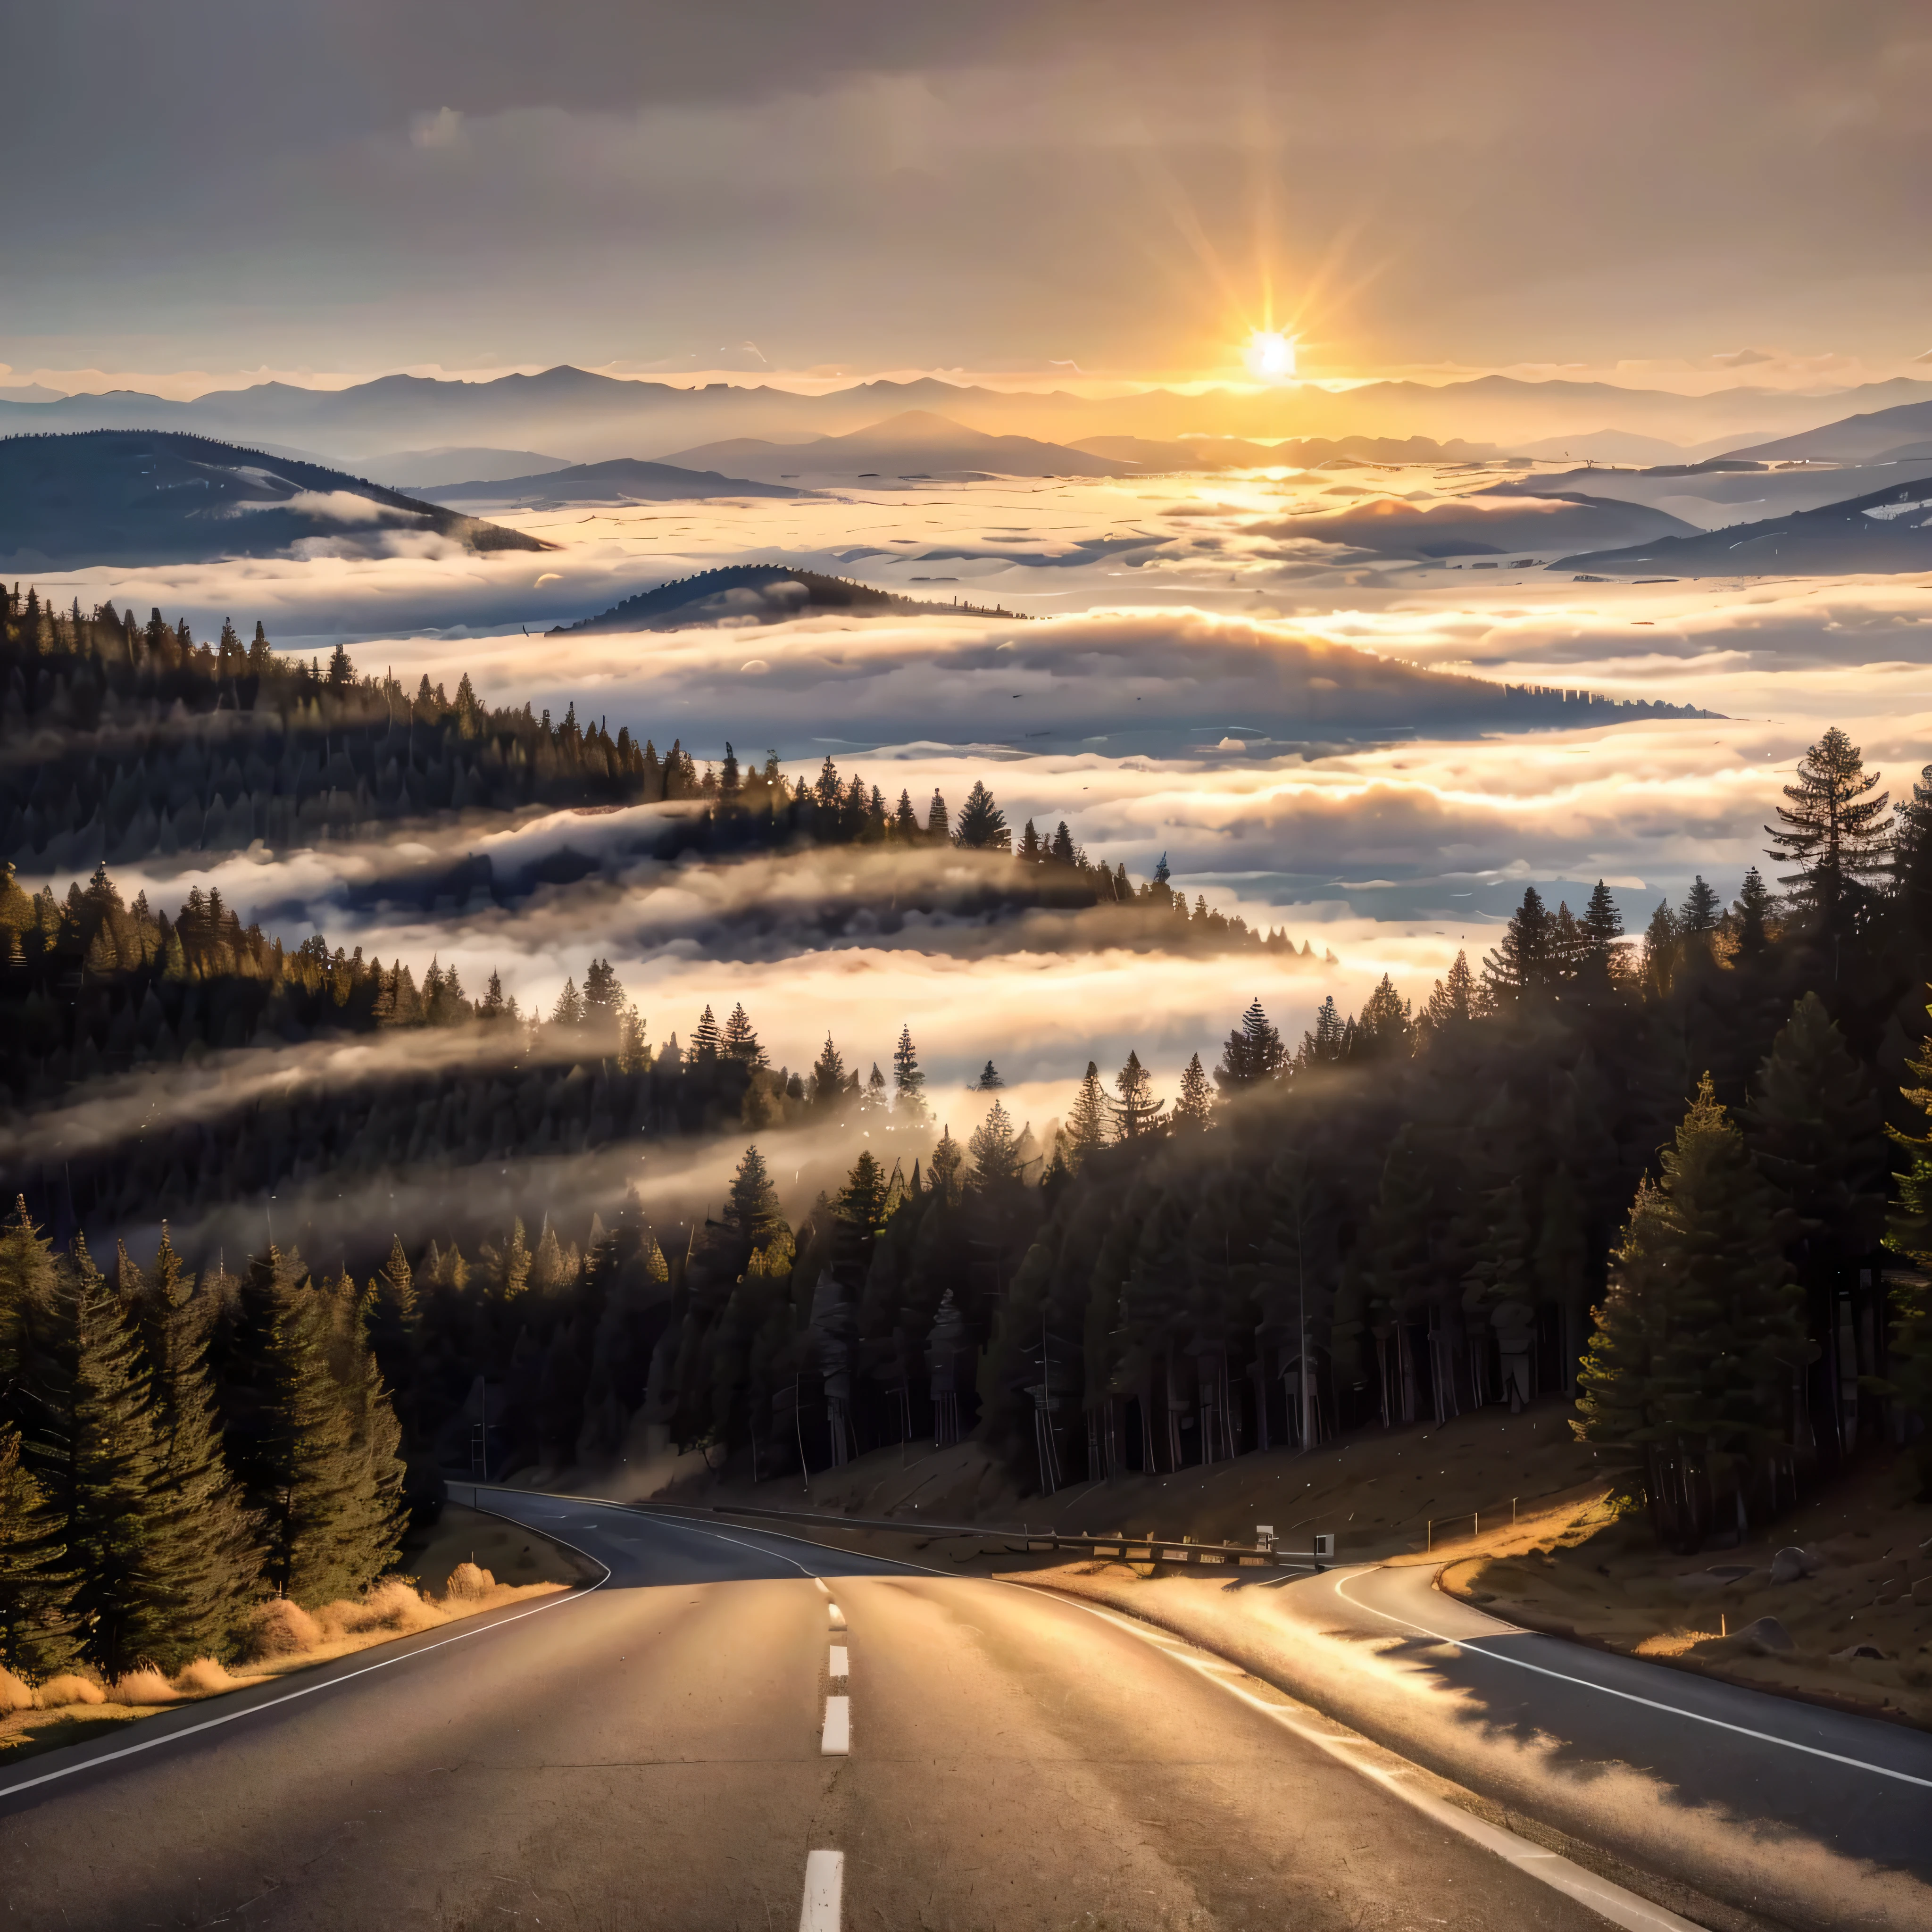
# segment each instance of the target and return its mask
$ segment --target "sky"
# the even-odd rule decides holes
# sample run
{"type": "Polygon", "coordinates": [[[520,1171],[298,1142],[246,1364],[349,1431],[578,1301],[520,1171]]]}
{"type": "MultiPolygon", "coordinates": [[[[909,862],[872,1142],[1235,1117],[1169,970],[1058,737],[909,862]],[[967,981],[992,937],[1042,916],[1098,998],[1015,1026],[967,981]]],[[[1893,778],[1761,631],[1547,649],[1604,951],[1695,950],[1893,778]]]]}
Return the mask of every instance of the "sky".
{"type": "Polygon", "coordinates": [[[1932,15],[1920,4],[1626,0],[1615,10],[1523,4],[1139,4],[1139,0],[983,0],[968,8],[739,0],[724,8],[586,0],[275,8],[201,0],[154,8],[69,0],[8,20],[9,108],[0,122],[0,208],[10,266],[0,305],[0,382],[82,388],[269,374],[326,381],[405,368],[474,372],[570,362],[621,373],[958,370],[1012,377],[1179,379],[1232,369],[1249,330],[1269,322],[1297,334],[1304,370],[1342,376],[1503,369],[1676,386],[1822,385],[1932,368],[1932,263],[1914,246],[1932,160],[1932,15]]]}

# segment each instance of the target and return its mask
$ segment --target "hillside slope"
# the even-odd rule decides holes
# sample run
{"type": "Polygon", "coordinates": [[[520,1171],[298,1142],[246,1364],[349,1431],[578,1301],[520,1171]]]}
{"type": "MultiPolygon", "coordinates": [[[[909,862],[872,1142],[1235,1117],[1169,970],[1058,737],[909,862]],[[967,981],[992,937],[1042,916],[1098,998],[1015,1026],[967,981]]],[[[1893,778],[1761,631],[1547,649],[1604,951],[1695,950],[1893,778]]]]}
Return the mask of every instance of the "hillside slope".
{"type": "Polygon", "coordinates": [[[658,502],[729,497],[787,498],[807,494],[788,486],[633,458],[622,458],[497,480],[480,480],[434,488],[423,492],[427,500],[442,505],[474,502],[532,507],[568,502],[658,502]]]}
{"type": "Polygon", "coordinates": [[[433,532],[477,551],[551,549],[549,544],[315,464],[172,432],[100,430],[60,436],[17,436],[0,440],[0,568],[26,570],[94,564],[155,565],[286,554],[295,544],[322,538],[334,550],[380,554],[394,534],[433,532]]]}
{"type": "Polygon", "coordinates": [[[1820,508],[1690,536],[1654,540],[1570,556],[1551,566],[1608,574],[1636,573],[1695,577],[1831,575],[1919,572],[1932,567],[1932,478],[1896,482],[1883,489],[1820,508]]]}

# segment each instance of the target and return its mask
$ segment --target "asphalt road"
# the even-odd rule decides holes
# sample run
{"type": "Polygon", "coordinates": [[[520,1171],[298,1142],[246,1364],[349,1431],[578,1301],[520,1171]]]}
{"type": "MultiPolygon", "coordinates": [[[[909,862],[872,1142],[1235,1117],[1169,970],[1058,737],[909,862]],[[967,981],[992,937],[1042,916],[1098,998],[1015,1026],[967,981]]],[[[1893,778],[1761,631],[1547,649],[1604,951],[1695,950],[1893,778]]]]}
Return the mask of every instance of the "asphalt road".
{"type": "Polygon", "coordinates": [[[1678,1922],[1444,1805],[1410,1774],[1227,1666],[1108,1614],[1018,1588],[831,1552],[748,1529],[700,1527],[582,1503],[500,1492],[484,1501],[595,1556],[611,1573],[598,1586],[439,1630],[0,1772],[0,1918],[8,1928],[496,1928],[508,1924],[700,1932],[720,1928],[1600,1928],[1580,1889],[1622,1924],[1669,1929],[1678,1922]]]}
{"type": "MultiPolygon", "coordinates": [[[[1283,1593],[1311,1621],[1412,1643],[1438,1683],[1480,1714],[1481,1728],[1496,1738],[1560,1738],[1544,1772],[1635,1764],[1668,1780],[1675,1804],[1714,1804],[1757,1832],[1814,1846],[1852,1864],[1899,1870],[1932,1886],[1932,1736],[1921,1730],[1667,1668],[1520,1629],[1432,1588],[1429,1570],[1410,1567],[1331,1573],[1283,1593]]],[[[1592,1798],[1592,1816],[1600,1835],[1606,1822],[1600,1787],[1592,1798]]]]}

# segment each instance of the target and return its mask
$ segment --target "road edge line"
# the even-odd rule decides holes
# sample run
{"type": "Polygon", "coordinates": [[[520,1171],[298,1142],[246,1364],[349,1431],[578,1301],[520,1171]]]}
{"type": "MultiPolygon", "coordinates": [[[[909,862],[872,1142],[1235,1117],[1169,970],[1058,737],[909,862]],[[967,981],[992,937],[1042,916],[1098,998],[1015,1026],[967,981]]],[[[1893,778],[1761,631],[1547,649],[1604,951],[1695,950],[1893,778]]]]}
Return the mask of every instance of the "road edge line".
{"type": "MultiPolygon", "coordinates": [[[[593,1582],[568,1589],[546,1602],[472,1629],[463,1630],[403,1654],[384,1658],[338,1676],[303,1685],[284,1694],[90,1757],[81,1762],[58,1768],[0,1788],[0,1802],[48,1784],[212,1730],[351,1682],[374,1672],[412,1661],[451,1645],[499,1630],[528,1617],[584,1600],[608,1582],[614,1572],[596,1557],[560,1538],[552,1538],[602,1569],[604,1574],[593,1582]]],[[[482,1510],[506,1521],[515,1521],[499,1512],[482,1510]]]]}

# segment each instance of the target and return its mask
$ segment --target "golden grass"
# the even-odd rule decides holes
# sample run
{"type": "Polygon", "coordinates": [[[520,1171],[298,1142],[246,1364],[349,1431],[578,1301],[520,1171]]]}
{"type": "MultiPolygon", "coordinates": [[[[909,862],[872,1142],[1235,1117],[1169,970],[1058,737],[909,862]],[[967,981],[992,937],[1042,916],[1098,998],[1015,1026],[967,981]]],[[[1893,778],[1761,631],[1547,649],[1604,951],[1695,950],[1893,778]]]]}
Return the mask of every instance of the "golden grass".
{"type": "Polygon", "coordinates": [[[126,1673],[113,1682],[108,1694],[108,1701],[134,1706],[163,1704],[176,1701],[178,1693],[160,1671],[150,1667],[142,1667],[126,1673]]]}
{"type": "Polygon", "coordinates": [[[467,1562],[458,1565],[441,1597],[426,1596],[410,1579],[381,1578],[358,1599],[338,1600],[310,1610],[284,1599],[272,1599],[251,1611],[243,1629],[241,1666],[233,1672],[213,1657],[194,1660],[170,1680],[159,1669],[140,1666],[107,1685],[85,1671],[64,1672],[35,1687],[0,1671],[0,1761],[74,1742],[104,1726],[127,1723],[170,1707],[212,1696],[527,1598],[555,1594],[568,1586],[552,1580],[522,1585],[500,1584],[489,1570],[467,1562]]]}

